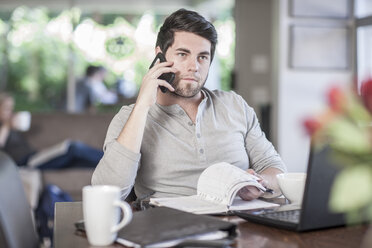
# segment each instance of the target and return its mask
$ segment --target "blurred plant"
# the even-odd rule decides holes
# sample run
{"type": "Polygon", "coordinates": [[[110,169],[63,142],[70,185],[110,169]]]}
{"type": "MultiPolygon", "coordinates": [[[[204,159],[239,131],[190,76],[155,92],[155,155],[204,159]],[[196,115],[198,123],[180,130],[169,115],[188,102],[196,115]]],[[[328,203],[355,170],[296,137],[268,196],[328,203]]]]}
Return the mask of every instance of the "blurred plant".
{"type": "Polygon", "coordinates": [[[361,93],[359,96],[356,89],[346,91],[336,87],[331,88],[328,92],[327,96],[329,105],[326,111],[316,117],[310,118],[304,121],[304,125],[307,131],[312,137],[314,144],[320,146],[328,144],[332,147],[333,153],[333,158],[342,166],[342,170],[337,176],[333,185],[330,198],[330,207],[334,212],[346,213],[350,223],[363,221],[366,217],[369,221],[372,221],[372,125],[372,78],[362,82],[361,93]]]}
{"type": "MultiPolygon", "coordinates": [[[[16,98],[21,100],[17,102],[17,109],[22,104],[21,108],[30,110],[49,111],[63,107],[67,77],[67,65],[69,61],[69,42],[53,34],[49,25],[59,18],[70,15],[69,11],[64,12],[59,16],[53,19],[49,17],[47,9],[43,8],[38,8],[30,9],[26,7],[20,7],[14,10],[8,22],[9,27],[9,31],[7,35],[7,49],[6,53],[8,66],[7,90],[13,92],[16,98]]],[[[87,64],[76,50],[77,55],[75,59],[76,68],[82,67],[81,64],[87,64]]]]}
{"type": "Polygon", "coordinates": [[[231,55],[235,53],[235,23],[232,17],[225,13],[226,17],[222,19],[217,20],[213,23],[215,26],[218,34],[219,40],[217,44],[216,51],[217,55],[215,59],[218,59],[220,63],[220,70],[221,90],[230,90],[232,87],[232,73],[234,69],[235,57],[231,55]]]}
{"type": "Polygon", "coordinates": [[[130,39],[122,36],[121,36],[116,37],[107,39],[105,43],[106,51],[108,54],[117,59],[122,59],[129,56],[134,52],[135,46],[134,42],[130,39]]]}

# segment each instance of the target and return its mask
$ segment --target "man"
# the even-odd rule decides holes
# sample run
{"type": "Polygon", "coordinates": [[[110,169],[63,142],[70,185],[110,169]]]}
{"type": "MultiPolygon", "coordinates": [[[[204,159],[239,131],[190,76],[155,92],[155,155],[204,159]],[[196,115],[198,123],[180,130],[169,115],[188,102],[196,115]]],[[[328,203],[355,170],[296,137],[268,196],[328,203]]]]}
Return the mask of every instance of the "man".
{"type": "MultiPolygon", "coordinates": [[[[203,87],[208,75],[209,69],[214,53],[217,40],[216,30],[212,25],[196,12],[180,9],[167,18],[159,32],[154,53],[163,52],[168,62],[158,63],[144,76],[136,103],[130,106],[124,106],[114,118],[110,124],[104,146],[104,155],[92,176],[92,184],[112,184],[121,187],[124,199],[128,194],[133,186],[137,197],[142,197],[153,193],[153,197],[166,197],[196,194],[197,179],[203,170],[214,163],[225,161],[245,170],[251,168],[250,173],[260,173],[264,185],[278,191],[275,175],[284,172],[285,168],[282,161],[270,142],[265,137],[259,126],[255,113],[240,96],[233,92],[211,91],[203,87]],[[176,76],[173,86],[158,78],[162,73],[174,72],[176,76]],[[158,87],[163,86],[169,90],[164,94],[158,87]]],[[[258,189],[250,186],[240,190],[239,195],[246,200],[254,199],[262,195],[258,189]]]]}
{"type": "Polygon", "coordinates": [[[105,104],[107,105],[114,104],[118,101],[118,97],[115,93],[108,90],[103,81],[106,75],[106,69],[102,66],[95,66],[91,65],[87,67],[85,77],[77,83],[76,87],[75,106],[75,112],[83,112],[87,110],[92,111],[94,106],[98,104],[105,104]]]}

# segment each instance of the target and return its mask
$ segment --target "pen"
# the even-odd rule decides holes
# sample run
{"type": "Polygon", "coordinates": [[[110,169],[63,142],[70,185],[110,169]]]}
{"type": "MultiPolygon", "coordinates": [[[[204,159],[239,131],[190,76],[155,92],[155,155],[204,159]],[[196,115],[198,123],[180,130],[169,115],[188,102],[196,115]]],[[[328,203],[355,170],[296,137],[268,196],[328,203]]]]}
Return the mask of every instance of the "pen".
{"type": "MultiPolygon", "coordinates": [[[[257,181],[258,182],[263,180],[263,179],[260,175],[253,171],[253,174],[249,172],[246,172],[249,174],[254,176],[254,177],[257,181]]],[[[262,192],[267,193],[274,194],[274,190],[269,188],[263,187],[266,189],[264,190],[261,189],[262,192]]]]}
{"type": "Polygon", "coordinates": [[[274,192],[274,190],[269,188],[265,188],[265,189],[264,193],[268,193],[273,194],[274,192]]]}
{"type": "Polygon", "coordinates": [[[269,188],[266,188],[265,186],[265,190],[262,190],[262,192],[267,193],[274,194],[274,190],[269,188]]]}

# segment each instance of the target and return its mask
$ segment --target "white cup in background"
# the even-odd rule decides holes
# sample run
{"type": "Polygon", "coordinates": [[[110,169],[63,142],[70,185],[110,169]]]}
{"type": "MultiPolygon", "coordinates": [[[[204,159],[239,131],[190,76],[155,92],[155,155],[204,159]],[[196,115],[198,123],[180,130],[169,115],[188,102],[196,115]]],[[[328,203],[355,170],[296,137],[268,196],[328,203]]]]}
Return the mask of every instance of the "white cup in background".
{"type": "Polygon", "coordinates": [[[112,244],[115,240],[117,236],[117,232],[131,221],[132,217],[132,211],[130,205],[126,202],[120,200],[120,188],[116,186],[102,185],[97,186],[85,186],[83,189],[83,211],[85,228],[89,243],[94,246],[103,246],[112,244]],[[123,218],[120,222],[120,209],[123,213],[123,218]]]}
{"type": "Polygon", "coordinates": [[[19,111],[21,112],[16,112],[13,117],[12,122],[13,128],[19,131],[20,131],[24,132],[29,130],[30,129],[31,121],[31,113],[28,111],[19,111]]]}
{"type": "Polygon", "coordinates": [[[291,172],[287,173],[283,173],[276,175],[279,186],[284,196],[289,200],[291,204],[296,204],[300,205],[301,204],[304,192],[306,177],[306,173],[300,173],[291,172]]]}

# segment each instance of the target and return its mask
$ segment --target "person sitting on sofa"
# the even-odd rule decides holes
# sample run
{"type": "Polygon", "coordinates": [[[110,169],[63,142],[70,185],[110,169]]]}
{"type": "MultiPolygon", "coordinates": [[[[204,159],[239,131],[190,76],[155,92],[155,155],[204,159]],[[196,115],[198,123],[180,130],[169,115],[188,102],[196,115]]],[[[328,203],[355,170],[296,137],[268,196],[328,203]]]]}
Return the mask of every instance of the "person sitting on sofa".
{"type": "Polygon", "coordinates": [[[13,97],[9,94],[4,92],[0,94],[0,150],[5,152],[15,161],[18,166],[24,166],[26,165],[40,169],[58,169],[72,167],[78,167],[95,168],[99,161],[103,155],[102,151],[89,146],[81,142],[75,141],[66,141],[41,151],[37,151],[30,146],[28,142],[19,130],[19,118],[15,118],[14,107],[15,102],[13,97]]]}
{"type": "Polygon", "coordinates": [[[75,112],[95,111],[95,107],[100,104],[105,105],[112,105],[117,103],[118,99],[116,92],[111,91],[105,86],[104,81],[107,72],[105,67],[91,65],[87,67],[85,77],[78,81],[76,86],[75,103],[75,112]]]}

